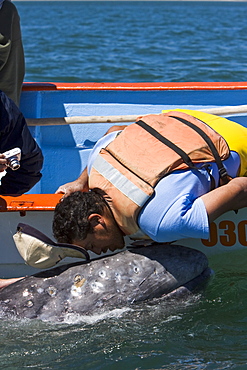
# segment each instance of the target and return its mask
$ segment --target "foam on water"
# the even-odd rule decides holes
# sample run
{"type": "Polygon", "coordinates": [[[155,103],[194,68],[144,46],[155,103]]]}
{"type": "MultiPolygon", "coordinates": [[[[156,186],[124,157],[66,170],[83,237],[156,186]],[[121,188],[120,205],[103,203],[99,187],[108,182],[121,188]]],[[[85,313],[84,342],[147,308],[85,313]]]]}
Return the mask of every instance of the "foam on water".
{"type": "Polygon", "coordinates": [[[134,310],[132,308],[124,307],[126,308],[116,309],[112,309],[114,310],[104,312],[104,313],[92,315],[82,315],[70,313],[65,315],[64,323],[67,324],[80,324],[84,323],[86,324],[93,325],[101,321],[113,318],[121,318],[125,313],[129,312],[134,310]]]}

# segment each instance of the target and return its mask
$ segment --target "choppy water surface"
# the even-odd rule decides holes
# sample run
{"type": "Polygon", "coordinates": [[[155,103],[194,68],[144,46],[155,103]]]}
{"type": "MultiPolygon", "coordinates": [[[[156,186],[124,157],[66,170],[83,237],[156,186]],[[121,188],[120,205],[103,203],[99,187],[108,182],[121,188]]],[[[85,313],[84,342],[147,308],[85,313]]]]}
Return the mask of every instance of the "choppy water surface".
{"type": "MultiPolygon", "coordinates": [[[[16,3],[21,16],[23,39],[26,57],[26,81],[89,82],[106,81],[110,82],[181,81],[237,81],[246,80],[247,31],[246,12],[247,2],[65,2],[21,2],[16,3]]],[[[247,357],[246,347],[247,329],[247,276],[244,259],[240,268],[230,256],[225,264],[219,259],[211,264],[216,273],[204,293],[189,300],[167,304],[163,302],[147,303],[128,309],[117,310],[104,316],[70,317],[66,323],[44,323],[37,321],[0,321],[0,366],[4,369],[23,369],[27,368],[48,369],[162,369],[211,369],[247,369],[247,357]]]]}
{"type": "Polygon", "coordinates": [[[126,308],[107,312],[103,315],[78,317],[73,315],[68,318],[66,323],[46,323],[38,321],[0,321],[0,361],[2,368],[31,368],[48,369],[65,368],[88,369],[226,369],[246,369],[247,358],[246,349],[247,323],[246,316],[247,298],[246,283],[247,275],[243,266],[236,272],[235,268],[228,265],[223,270],[218,262],[213,266],[218,271],[203,292],[181,302],[169,302],[159,301],[141,304],[130,309],[126,308]]]}
{"type": "Polygon", "coordinates": [[[247,2],[205,2],[121,1],[87,1],[41,2],[17,2],[21,17],[27,68],[26,81],[97,82],[105,82],[214,81],[246,81],[247,27],[246,16],[247,2]]]}

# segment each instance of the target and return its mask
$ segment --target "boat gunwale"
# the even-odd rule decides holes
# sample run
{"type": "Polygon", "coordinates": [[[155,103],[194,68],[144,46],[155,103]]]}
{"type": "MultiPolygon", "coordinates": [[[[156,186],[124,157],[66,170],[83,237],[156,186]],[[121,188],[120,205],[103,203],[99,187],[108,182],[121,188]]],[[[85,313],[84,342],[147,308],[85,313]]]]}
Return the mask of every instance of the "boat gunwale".
{"type": "Polygon", "coordinates": [[[149,83],[151,82],[131,83],[120,83],[96,82],[92,83],[88,82],[75,83],[45,82],[24,82],[23,86],[22,91],[53,91],[57,90],[61,91],[72,90],[80,90],[89,91],[93,90],[98,91],[104,90],[123,91],[127,90],[132,91],[158,91],[181,90],[187,91],[192,90],[243,90],[247,89],[247,80],[242,82],[174,82],[157,82],[149,83]]]}
{"type": "Polygon", "coordinates": [[[53,211],[61,199],[64,194],[24,194],[20,195],[0,195],[0,213],[3,212],[29,211],[46,211],[48,210],[53,211]]]}

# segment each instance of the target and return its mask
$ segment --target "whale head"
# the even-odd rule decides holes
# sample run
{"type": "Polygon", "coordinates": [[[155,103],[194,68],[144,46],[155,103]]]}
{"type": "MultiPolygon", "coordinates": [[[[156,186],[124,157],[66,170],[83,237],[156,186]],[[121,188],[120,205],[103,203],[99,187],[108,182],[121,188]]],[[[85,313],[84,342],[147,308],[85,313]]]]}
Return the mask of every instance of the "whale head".
{"type": "Polygon", "coordinates": [[[0,292],[0,317],[9,317],[38,319],[46,321],[64,321],[65,316],[72,313],[82,315],[89,315],[126,306],[132,306],[142,301],[152,300],[152,298],[178,296],[188,294],[208,279],[211,273],[206,256],[202,252],[189,248],[177,245],[155,244],[143,247],[134,247],[113,255],[103,257],[87,262],[82,262],[64,265],[32,275],[4,288],[0,292]]]}

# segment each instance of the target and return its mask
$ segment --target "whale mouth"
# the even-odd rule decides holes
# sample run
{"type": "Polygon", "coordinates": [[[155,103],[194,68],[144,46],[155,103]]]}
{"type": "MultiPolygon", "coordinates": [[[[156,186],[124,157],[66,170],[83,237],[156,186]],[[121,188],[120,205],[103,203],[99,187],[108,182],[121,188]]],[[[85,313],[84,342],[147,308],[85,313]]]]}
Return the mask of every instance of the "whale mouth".
{"type": "Polygon", "coordinates": [[[214,274],[214,272],[211,268],[207,267],[202,273],[191,280],[182,286],[179,287],[167,294],[163,297],[167,300],[173,299],[178,300],[176,299],[184,298],[190,295],[200,291],[204,288],[210,279],[214,274]]]}

